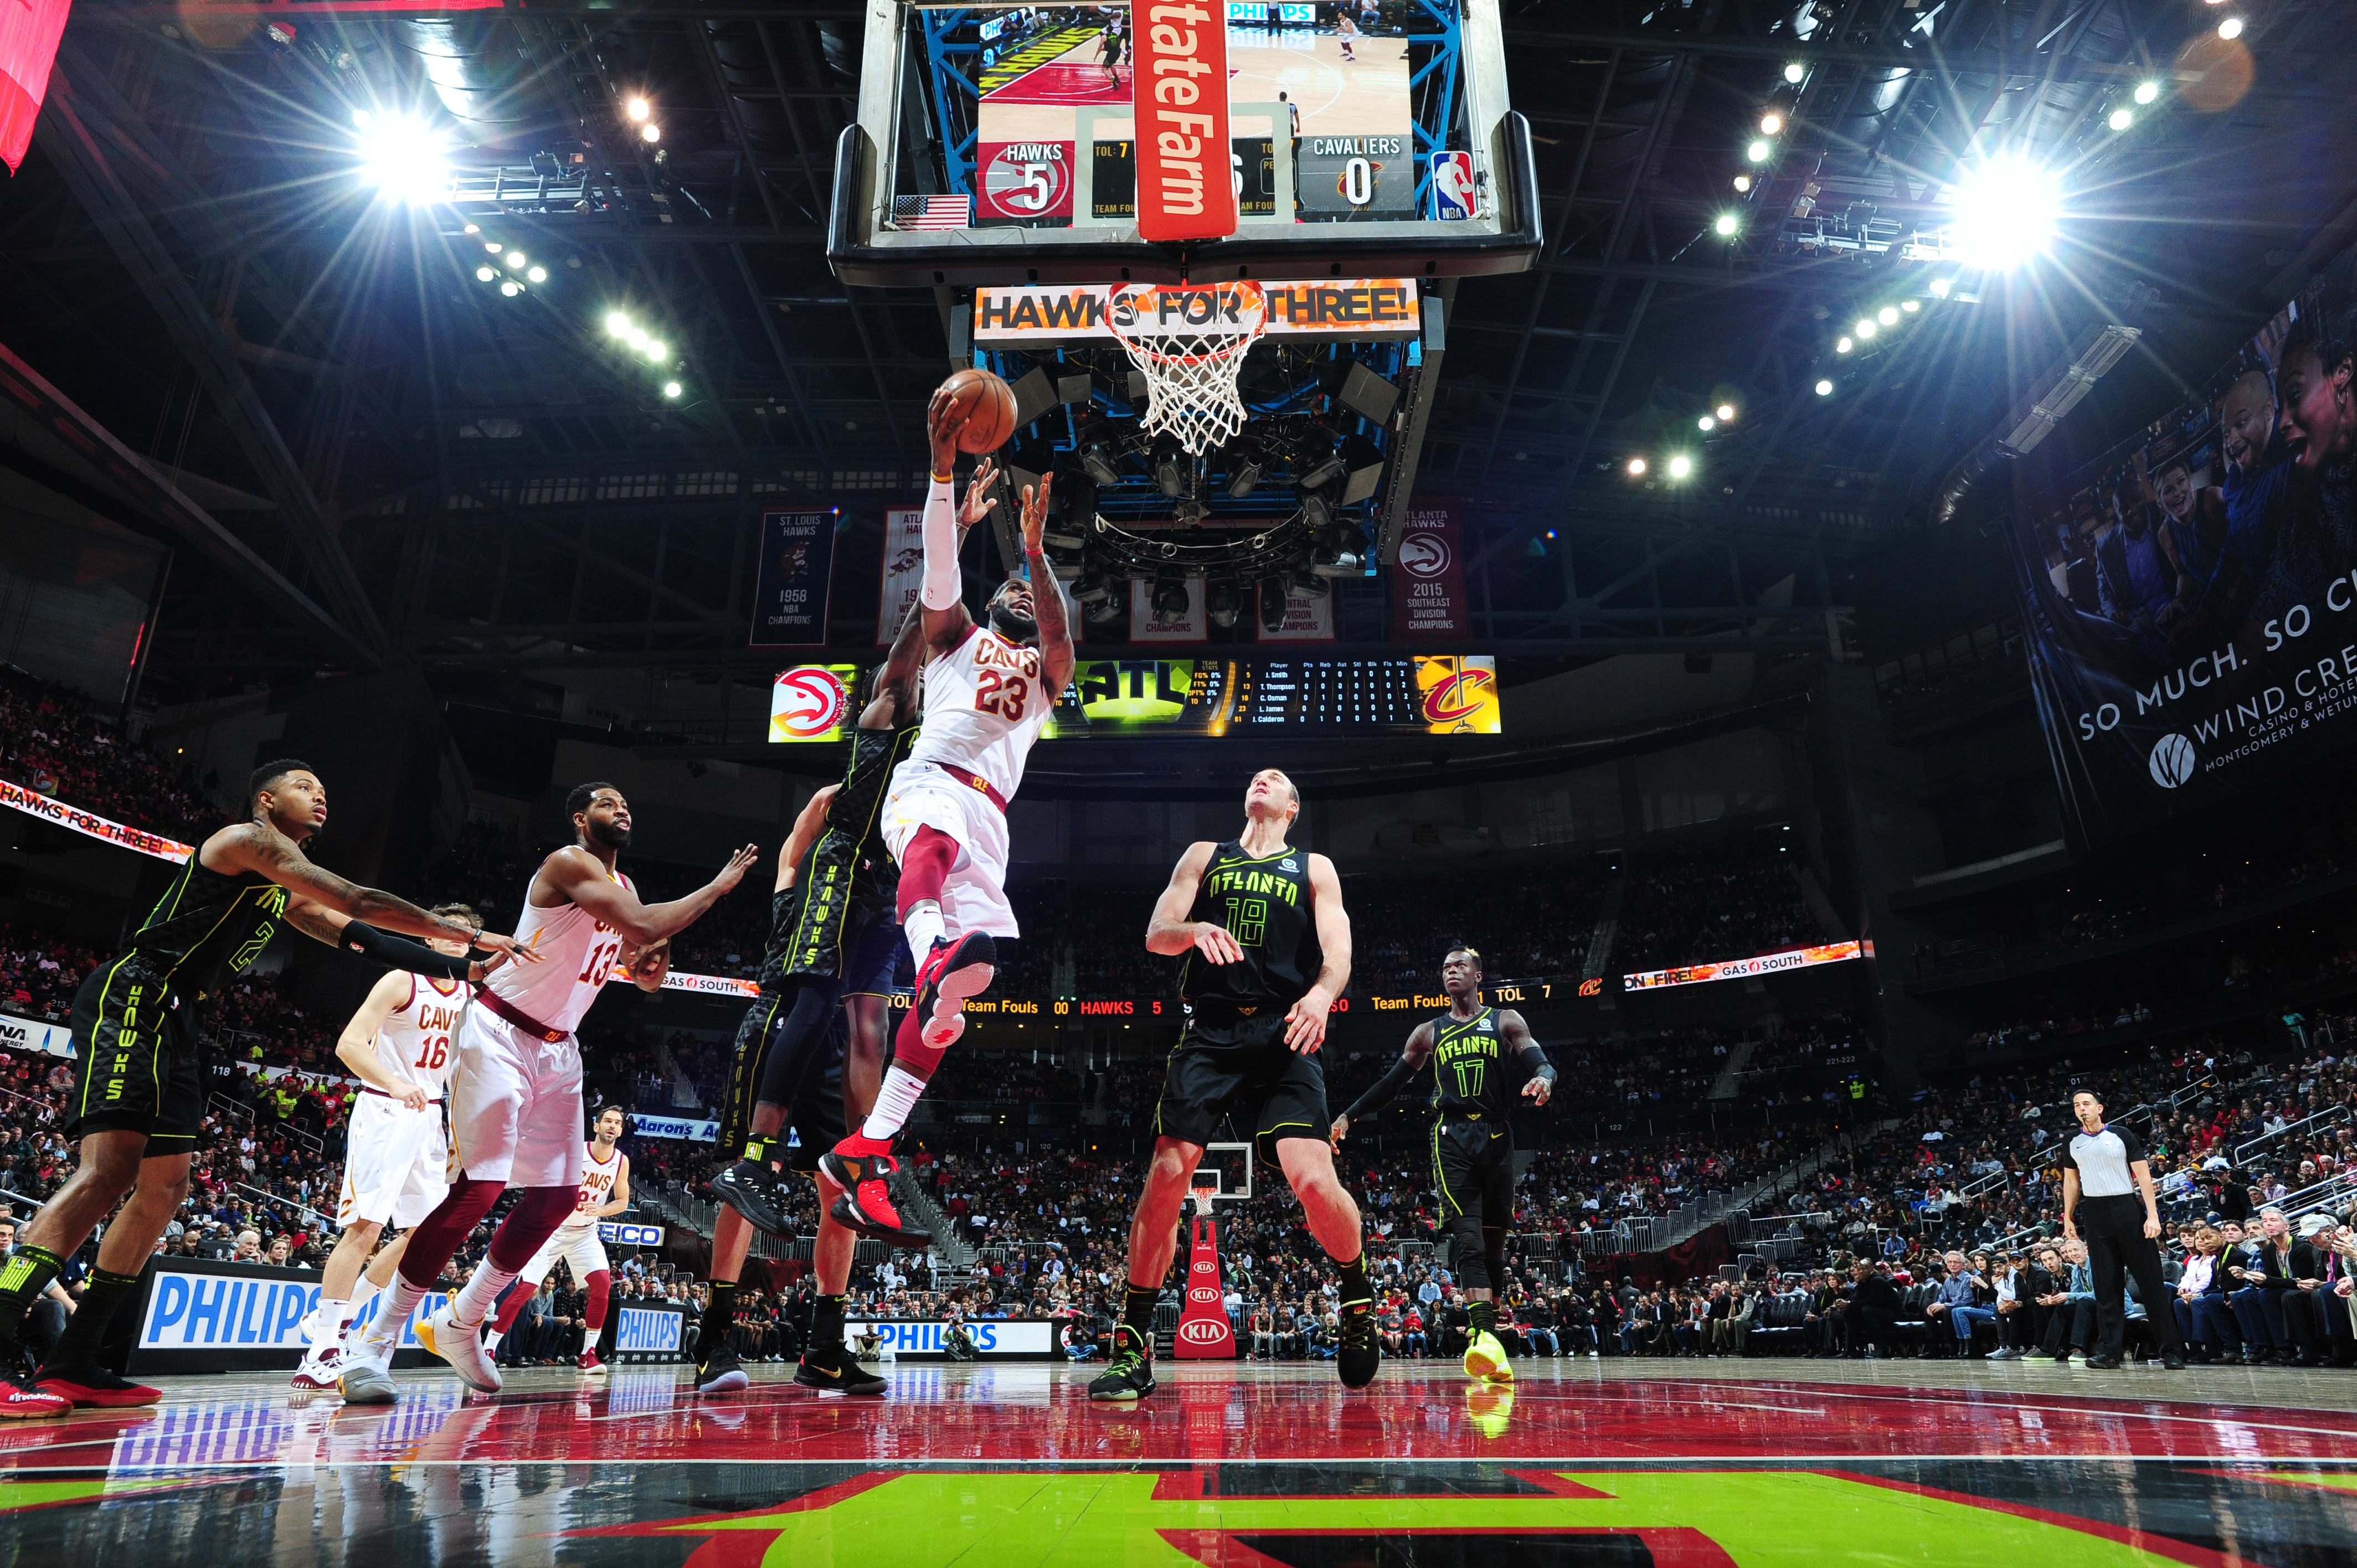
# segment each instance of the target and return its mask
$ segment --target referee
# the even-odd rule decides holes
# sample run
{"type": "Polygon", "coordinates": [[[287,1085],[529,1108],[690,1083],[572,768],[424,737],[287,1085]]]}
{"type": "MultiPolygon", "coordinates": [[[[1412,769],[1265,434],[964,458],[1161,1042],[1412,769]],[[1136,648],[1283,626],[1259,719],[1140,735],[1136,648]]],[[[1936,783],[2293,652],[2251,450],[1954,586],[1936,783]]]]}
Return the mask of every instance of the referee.
{"type": "Polygon", "coordinates": [[[2071,1104],[2082,1130],[2071,1139],[2064,1155],[2062,1229],[2066,1240],[2080,1240],[2082,1217],[2099,1319],[2098,1352],[2086,1359],[2089,1368],[2115,1369],[2121,1367],[2126,1322],[2123,1296],[2122,1267],[2134,1273],[2140,1300],[2160,1345],[2164,1368],[2181,1370],[2185,1363],[2156,1243],[2161,1233],[2155,1187],[2145,1149],[2134,1133],[2104,1124],[2101,1101],[2093,1091],[2075,1091],[2071,1104]]]}

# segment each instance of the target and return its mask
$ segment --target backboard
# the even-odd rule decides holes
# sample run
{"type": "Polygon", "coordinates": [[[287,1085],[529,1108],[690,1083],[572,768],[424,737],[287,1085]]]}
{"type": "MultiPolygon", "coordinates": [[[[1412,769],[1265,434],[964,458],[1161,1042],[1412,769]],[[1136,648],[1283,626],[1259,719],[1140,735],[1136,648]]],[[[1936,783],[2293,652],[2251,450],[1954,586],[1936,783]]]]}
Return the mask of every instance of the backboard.
{"type": "Polygon", "coordinates": [[[1190,1195],[1200,1197],[1208,1192],[1213,1203],[1240,1201],[1254,1197],[1254,1147],[1247,1143],[1216,1143],[1206,1145],[1204,1155],[1189,1181],[1190,1195]]]}
{"type": "Polygon", "coordinates": [[[1445,277],[1525,270],[1539,247],[1539,222],[1527,124],[1507,107],[1501,40],[1493,6],[1467,0],[1138,0],[1103,5],[926,6],[882,0],[869,9],[857,122],[843,133],[829,238],[830,261],[846,283],[981,285],[1445,277]]]}

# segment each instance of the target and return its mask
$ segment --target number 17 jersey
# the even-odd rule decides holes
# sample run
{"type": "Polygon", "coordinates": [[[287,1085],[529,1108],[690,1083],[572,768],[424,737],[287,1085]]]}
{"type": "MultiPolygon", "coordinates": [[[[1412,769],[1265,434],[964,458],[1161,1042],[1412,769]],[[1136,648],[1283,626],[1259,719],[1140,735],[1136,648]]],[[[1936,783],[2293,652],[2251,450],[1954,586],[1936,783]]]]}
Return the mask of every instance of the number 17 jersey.
{"type": "Polygon", "coordinates": [[[985,779],[1003,800],[1012,800],[1017,792],[1030,749],[1053,710],[1053,699],[1044,686],[1040,649],[1009,642],[989,628],[975,625],[957,646],[928,661],[922,671],[922,731],[909,760],[945,765],[985,779]]]}

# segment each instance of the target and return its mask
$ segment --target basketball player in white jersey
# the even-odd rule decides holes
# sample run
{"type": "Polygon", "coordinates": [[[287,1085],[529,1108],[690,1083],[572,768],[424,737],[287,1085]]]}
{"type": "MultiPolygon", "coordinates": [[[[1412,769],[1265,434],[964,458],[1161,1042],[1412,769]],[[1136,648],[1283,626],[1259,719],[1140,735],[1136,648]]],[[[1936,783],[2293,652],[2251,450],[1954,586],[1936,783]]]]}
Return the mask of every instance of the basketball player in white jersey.
{"type": "MultiPolygon", "coordinates": [[[[333,1389],[340,1376],[345,1331],[396,1268],[407,1236],[371,1256],[387,1226],[407,1231],[436,1208],[447,1192],[447,1143],[442,1103],[451,1071],[453,1036],[472,993],[465,983],[395,971],[381,976],[338,1039],[337,1058],[363,1086],[347,1118],[345,1170],[335,1216],[343,1231],[325,1267],[319,1301],[309,1325],[309,1348],[291,1384],[298,1391],[333,1389]]],[[[479,925],[479,918],[464,904],[446,904],[429,913],[479,925]]],[[[455,957],[464,944],[428,938],[428,946],[455,957]]]]}
{"type": "Polygon", "coordinates": [[[573,1278],[587,1291],[584,1346],[577,1363],[583,1374],[602,1376],[607,1370],[596,1349],[608,1312],[611,1288],[610,1266],[597,1229],[598,1222],[630,1208],[629,1159],[616,1145],[626,1128],[625,1112],[618,1106],[608,1106],[600,1111],[582,1164],[582,1177],[574,1210],[525,1266],[502,1305],[482,1347],[490,1355],[560,1258],[567,1262],[573,1278]]]}
{"type": "Polygon", "coordinates": [[[349,1355],[339,1386],[348,1402],[392,1403],[395,1391],[385,1370],[404,1324],[474,1227],[511,1185],[522,1191],[493,1236],[486,1260],[441,1310],[417,1326],[417,1338],[478,1391],[498,1392],[500,1376],[483,1351],[479,1330],[493,1303],[576,1208],[583,1151],[582,1067],[575,1029],[619,963],[643,992],[659,991],[670,960],[670,940],[734,887],[759,855],[752,843],[737,851],[710,883],[683,899],[643,905],[615,865],[630,835],[631,813],[619,788],[601,782],[578,785],[566,799],[577,841],[548,856],[531,881],[515,940],[544,961],[489,974],[459,1028],[450,1091],[453,1166],[462,1173],[441,1205],[417,1227],[377,1318],[349,1355]]]}
{"type": "Polygon", "coordinates": [[[994,938],[1015,939],[1020,930],[1003,892],[1008,853],[1006,805],[1018,789],[1028,755],[1072,672],[1073,654],[1063,595],[1041,551],[1051,477],[1024,489],[1021,520],[1028,577],[1009,577],[990,598],[986,626],[978,626],[963,603],[952,472],[964,418],[948,394],[937,392],[928,413],[932,479],[922,520],[924,574],[920,597],[925,648],[920,738],[894,773],[882,812],[883,837],[900,867],[897,911],[917,964],[913,1004],[896,1035],[894,1058],[865,1124],[822,1157],[822,1170],[845,1192],[831,1209],[836,1220],[878,1239],[921,1247],[931,1236],[902,1224],[888,1191],[893,1141],[946,1050],[963,1030],[963,1001],[986,987],[995,970],[994,938]]]}

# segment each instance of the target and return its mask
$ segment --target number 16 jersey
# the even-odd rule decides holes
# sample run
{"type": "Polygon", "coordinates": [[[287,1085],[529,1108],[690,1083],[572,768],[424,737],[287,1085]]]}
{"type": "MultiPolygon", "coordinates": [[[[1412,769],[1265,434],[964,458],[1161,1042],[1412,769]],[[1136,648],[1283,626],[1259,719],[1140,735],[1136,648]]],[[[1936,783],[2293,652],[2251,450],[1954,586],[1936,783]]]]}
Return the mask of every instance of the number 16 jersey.
{"type": "Polygon", "coordinates": [[[467,983],[412,975],[409,999],[388,1014],[374,1041],[378,1066],[395,1081],[417,1086],[432,1099],[440,1099],[452,1072],[453,1038],[472,994],[467,983]]]}
{"type": "Polygon", "coordinates": [[[922,729],[909,760],[947,766],[985,780],[1002,800],[1012,800],[1017,792],[1030,749],[1055,705],[1042,681],[1042,654],[1038,648],[1011,643],[988,628],[976,626],[952,650],[931,660],[923,669],[922,729]]]}

